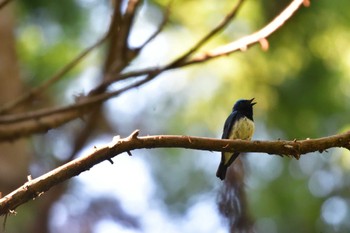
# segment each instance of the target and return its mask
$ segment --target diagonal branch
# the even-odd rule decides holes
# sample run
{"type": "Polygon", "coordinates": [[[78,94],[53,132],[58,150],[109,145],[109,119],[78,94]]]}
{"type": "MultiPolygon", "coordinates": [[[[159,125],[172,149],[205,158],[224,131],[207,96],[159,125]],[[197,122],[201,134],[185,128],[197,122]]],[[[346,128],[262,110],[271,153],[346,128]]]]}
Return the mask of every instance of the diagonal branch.
{"type": "Polygon", "coordinates": [[[207,61],[210,59],[230,54],[236,51],[245,51],[250,46],[259,43],[261,44],[262,48],[266,50],[268,47],[268,41],[265,39],[268,37],[278,29],[283,26],[284,23],[298,10],[301,5],[308,6],[309,4],[304,0],[294,0],[275,18],[271,22],[261,29],[254,33],[243,37],[233,42],[219,47],[211,51],[203,53],[198,55],[186,64],[187,65],[200,62],[207,61]]]}
{"type": "Polygon", "coordinates": [[[267,43],[266,39],[262,35],[267,37],[281,27],[285,21],[291,17],[299,7],[303,4],[307,5],[305,0],[294,0],[287,8],[270,23],[258,32],[262,31],[265,33],[254,33],[252,37],[248,36],[238,40],[241,43],[237,47],[231,46],[229,50],[225,49],[220,52],[203,53],[198,55],[191,60],[182,60],[193,53],[194,48],[201,48],[201,42],[198,42],[196,46],[174,61],[162,67],[155,67],[132,71],[126,73],[116,74],[114,78],[105,81],[94,89],[90,91],[89,95],[80,99],[76,103],[69,106],[46,109],[35,111],[30,113],[16,114],[0,117],[0,141],[15,139],[20,137],[27,136],[33,133],[44,132],[48,130],[59,126],[67,122],[82,116],[90,111],[89,107],[95,104],[99,104],[108,99],[116,96],[132,88],[140,86],[157,77],[159,74],[172,69],[179,68],[194,64],[198,64],[209,60],[215,58],[232,53],[253,44],[260,43],[267,43]],[[146,76],[127,86],[123,87],[119,90],[107,93],[102,93],[98,90],[103,90],[116,81],[132,77],[141,77],[146,76]],[[9,126],[5,125],[11,123],[9,126]],[[248,38],[248,40],[243,39],[248,38]]]}
{"type": "Polygon", "coordinates": [[[143,85],[159,74],[155,73],[147,76],[147,77],[116,91],[108,93],[103,93],[86,98],[84,98],[75,104],[70,106],[62,107],[46,110],[41,110],[41,112],[34,112],[23,115],[8,116],[0,121],[0,141],[8,141],[27,136],[36,133],[46,132],[52,128],[58,127],[69,121],[76,119],[91,111],[97,105],[108,99],[116,96],[128,90],[143,85]]]}
{"type": "MultiPolygon", "coordinates": [[[[210,32],[204,37],[193,47],[178,58],[166,65],[159,67],[151,67],[140,70],[136,70],[121,74],[116,74],[114,78],[109,79],[100,85],[106,87],[119,80],[145,75],[156,72],[161,73],[169,70],[176,69],[208,61],[215,58],[228,55],[235,52],[245,50],[250,46],[255,44],[260,43],[265,50],[268,46],[268,42],[266,38],[283,26],[286,21],[291,18],[294,13],[303,5],[308,6],[305,0],[293,0],[290,5],[285,8],[279,15],[263,28],[252,34],[241,38],[227,45],[221,46],[211,51],[200,53],[191,59],[185,60],[196,51],[216,33],[210,32]]],[[[221,30],[225,26],[229,19],[234,16],[240,5],[238,4],[225,18],[217,27],[213,29],[217,32],[221,30]]]]}
{"type": "MultiPolygon", "coordinates": [[[[126,79],[132,77],[136,77],[144,75],[152,75],[156,73],[159,74],[165,71],[177,68],[181,68],[187,64],[186,60],[194,53],[199,50],[199,49],[219,32],[225,28],[236,15],[242,4],[244,0],[239,0],[233,8],[217,26],[201,39],[191,48],[182,55],[173,61],[166,65],[162,67],[158,68],[159,67],[148,68],[141,70],[133,71],[122,74],[115,74],[114,77],[110,77],[89,93],[95,93],[102,89],[106,88],[110,85],[118,81],[126,79]]],[[[141,47],[141,49],[159,33],[165,25],[167,21],[171,2],[170,2],[165,13],[165,17],[164,17],[163,21],[156,32],[139,48],[136,50],[139,51],[141,47]]],[[[157,76],[155,74],[154,78],[157,76]]]]}
{"type": "Polygon", "coordinates": [[[171,69],[173,67],[178,67],[179,65],[180,64],[185,62],[191,55],[197,51],[206,43],[212,38],[219,32],[227,26],[236,15],[242,4],[244,0],[239,0],[234,7],[226,16],[221,23],[220,23],[206,35],[200,40],[190,49],[177,59],[169,64],[167,67],[171,69]]]}
{"type": "Polygon", "coordinates": [[[104,161],[111,161],[112,158],[124,152],[131,153],[129,152],[136,149],[155,148],[180,148],[200,150],[213,151],[257,152],[264,153],[282,155],[289,155],[299,159],[300,155],[317,151],[321,152],[334,147],[350,148],[350,131],[345,133],[316,139],[285,141],[280,140],[276,141],[258,141],[228,140],[199,137],[168,135],[146,136],[138,137],[140,131],[136,130],[129,136],[125,138],[115,137],[110,144],[100,148],[94,148],[93,152],[85,156],[78,158],[59,167],[35,179],[29,181],[11,193],[0,199],[0,215],[11,213],[19,206],[27,202],[40,196],[54,186],[92,168],[95,165],[104,161]]]}
{"type": "Polygon", "coordinates": [[[155,32],[140,46],[136,49],[139,51],[141,50],[147,45],[161,33],[167,23],[169,19],[170,9],[173,2],[171,1],[170,1],[167,6],[165,12],[163,12],[163,18],[160,24],[155,32]]]}
{"type": "Polygon", "coordinates": [[[140,86],[144,84],[155,77],[159,73],[154,73],[150,74],[145,78],[126,86],[119,89],[115,91],[102,93],[86,97],[82,96],[77,98],[77,102],[74,104],[62,107],[57,107],[48,109],[44,109],[26,113],[16,114],[0,117],[0,142],[2,136],[1,131],[4,131],[3,127],[6,127],[6,123],[7,124],[31,120],[39,121],[40,119],[45,117],[67,112],[74,111],[74,110],[78,111],[80,110],[85,113],[84,109],[101,103],[104,101],[117,96],[122,93],[133,88],[140,86]]]}
{"type": "Polygon", "coordinates": [[[7,112],[17,106],[36,96],[44,91],[49,87],[62,78],[68,72],[73,68],[85,57],[93,50],[105,42],[108,36],[108,34],[100,39],[94,44],[83,51],[76,57],[50,78],[44,82],[40,85],[32,89],[15,99],[11,101],[4,104],[0,109],[0,114],[6,113],[7,112]]]}

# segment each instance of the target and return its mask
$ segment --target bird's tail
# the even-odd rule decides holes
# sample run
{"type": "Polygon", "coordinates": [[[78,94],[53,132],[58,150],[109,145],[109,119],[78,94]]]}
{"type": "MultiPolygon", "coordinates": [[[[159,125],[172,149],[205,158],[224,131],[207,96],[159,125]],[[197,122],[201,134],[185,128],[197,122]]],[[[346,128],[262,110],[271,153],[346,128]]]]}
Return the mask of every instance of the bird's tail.
{"type": "Polygon", "coordinates": [[[219,166],[216,173],[216,176],[222,180],[224,180],[225,179],[226,173],[228,167],[226,164],[225,166],[223,162],[220,162],[219,166]]]}
{"type": "Polygon", "coordinates": [[[226,152],[222,153],[222,158],[216,173],[216,176],[222,180],[224,180],[226,176],[227,168],[238,158],[239,154],[240,153],[235,153],[231,154],[231,156],[226,164],[225,163],[225,153],[226,152]]]}

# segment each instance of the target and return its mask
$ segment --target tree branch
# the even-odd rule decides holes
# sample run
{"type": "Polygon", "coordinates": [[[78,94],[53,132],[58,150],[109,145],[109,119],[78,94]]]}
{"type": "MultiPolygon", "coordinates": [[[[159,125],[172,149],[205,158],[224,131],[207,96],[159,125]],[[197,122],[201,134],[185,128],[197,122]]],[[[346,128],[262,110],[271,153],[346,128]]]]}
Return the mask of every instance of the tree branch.
{"type": "Polygon", "coordinates": [[[206,43],[218,33],[226,27],[229,23],[236,15],[242,4],[244,0],[239,0],[235,5],[232,10],[228,13],[221,23],[220,23],[201,39],[190,49],[177,59],[176,60],[172,62],[167,66],[168,68],[177,67],[186,61],[191,55],[197,51],[206,43]]]}
{"type": "Polygon", "coordinates": [[[194,58],[190,61],[189,61],[187,65],[199,62],[206,61],[213,58],[230,54],[236,51],[247,51],[248,47],[255,44],[260,43],[262,47],[262,49],[267,50],[268,48],[268,42],[266,38],[268,37],[278,29],[283,26],[284,23],[298,10],[301,5],[309,6],[309,2],[305,0],[294,0],[275,18],[268,24],[261,29],[252,34],[243,37],[237,40],[225,45],[218,47],[211,51],[200,54],[194,58]]]}
{"type": "Polygon", "coordinates": [[[157,28],[157,30],[153,32],[151,36],[141,45],[135,50],[140,51],[146,46],[160,34],[169,20],[170,9],[172,5],[173,1],[170,1],[168,4],[168,5],[163,13],[163,18],[160,24],[157,28]]]}
{"type": "Polygon", "coordinates": [[[55,74],[50,78],[38,86],[31,89],[27,92],[15,99],[6,103],[2,106],[0,108],[0,114],[3,114],[9,111],[15,107],[26,102],[28,100],[36,96],[46,90],[52,85],[58,81],[73,68],[85,57],[93,50],[105,42],[108,36],[109,35],[105,35],[95,43],[89,47],[84,50],[77,56],[62,68],[55,74]]]}
{"type": "Polygon", "coordinates": [[[8,141],[23,137],[28,136],[34,133],[39,133],[48,131],[49,129],[57,127],[67,122],[80,117],[89,112],[97,105],[108,99],[116,96],[130,89],[140,86],[154,78],[158,74],[150,74],[145,78],[127,86],[115,91],[107,93],[102,93],[94,96],[84,97],[75,104],[69,106],[61,107],[22,114],[9,116],[0,117],[0,141],[8,141]]]}
{"type": "MultiPolygon", "coordinates": [[[[108,66],[107,73],[108,74],[116,72],[119,73],[127,64],[133,57],[128,55],[133,53],[129,46],[128,41],[129,36],[131,31],[138,7],[141,2],[138,0],[128,0],[128,1],[124,15],[120,15],[119,24],[120,24],[118,28],[110,28],[115,31],[113,32],[115,36],[110,42],[116,44],[112,44],[110,53],[112,53],[112,59],[110,60],[110,64],[107,63],[108,66]]],[[[120,11],[121,9],[115,8],[115,11],[120,11]]],[[[118,7],[121,7],[120,2],[118,7]]],[[[107,79],[110,77],[104,77],[107,79]]]]}
{"type": "Polygon", "coordinates": [[[308,5],[308,1],[304,0],[294,0],[287,8],[270,23],[257,32],[237,40],[239,43],[234,42],[211,52],[201,53],[189,60],[187,60],[189,56],[199,49],[205,42],[224,27],[227,23],[235,14],[241,2],[240,0],[235,8],[228,14],[224,20],[201,40],[197,42],[195,46],[187,51],[183,55],[166,65],[161,67],[156,67],[122,73],[115,74],[114,78],[107,79],[90,92],[88,96],[79,98],[77,102],[68,106],[51,108],[39,110],[33,112],[3,116],[0,116],[0,141],[8,140],[12,140],[20,137],[27,136],[33,133],[43,132],[55,127],[57,127],[67,122],[80,117],[87,113],[92,105],[99,104],[108,99],[116,96],[132,88],[140,86],[155,78],[160,74],[168,70],[184,67],[189,65],[201,63],[217,57],[229,54],[247,47],[253,44],[260,43],[266,46],[267,42],[266,37],[270,35],[282,26],[285,21],[290,18],[301,5],[308,5]],[[99,90],[103,90],[111,84],[120,80],[132,77],[139,77],[146,75],[145,77],[115,91],[101,94],[99,90]]]}
{"type": "Polygon", "coordinates": [[[138,137],[140,131],[136,130],[129,136],[125,138],[114,137],[112,142],[104,147],[98,148],[94,147],[95,151],[88,155],[78,158],[59,167],[35,179],[28,180],[25,184],[4,197],[0,199],[0,215],[11,213],[19,206],[32,199],[36,198],[54,186],[92,168],[95,165],[104,161],[111,161],[112,158],[124,152],[129,153],[133,150],[137,149],[164,148],[180,148],[211,151],[254,152],[292,156],[299,159],[300,155],[317,151],[322,152],[330,148],[339,147],[350,149],[350,131],[345,133],[316,139],[285,141],[280,140],[276,141],[258,141],[228,140],[199,137],[168,135],[146,136],[138,137]]]}
{"type": "MultiPolygon", "coordinates": [[[[246,50],[249,46],[260,43],[265,51],[268,47],[268,42],[266,38],[279,29],[287,20],[291,18],[294,13],[299,9],[301,5],[309,6],[308,1],[304,0],[294,0],[274,19],[264,27],[256,32],[247,36],[245,36],[233,42],[226,45],[220,46],[212,50],[198,54],[191,59],[187,60],[188,58],[210,39],[214,35],[225,27],[230,20],[235,16],[242,2],[241,0],[218,26],[213,29],[191,48],[178,58],[166,65],[158,67],[151,67],[140,70],[136,70],[120,74],[115,74],[114,78],[109,79],[100,85],[105,88],[115,82],[132,77],[136,77],[153,73],[162,73],[166,71],[185,67],[186,66],[192,65],[204,62],[239,51],[246,50]]],[[[101,88],[99,86],[95,89],[101,88]]]]}
{"type": "Polygon", "coordinates": [[[22,123],[25,121],[29,121],[33,120],[38,121],[43,118],[64,113],[68,113],[72,111],[80,111],[85,114],[89,109],[85,109],[94,105],[99,104],[106,100],[116,96],[128,90],[139,86],[147,82],[159,73],[153,73],[155,74],[150,74],[145,78],[121,88],[115,91],[102,93],[94,95],[88,96],[81,96],[77,98],[77,102],[71,105],[60,107],[55,107],[47,109],[43,109],[24,113],[7,115],[0,118],[0,142],[3,134],[1,132],[6,130],[8,124],[17,123],[22,123]]]}

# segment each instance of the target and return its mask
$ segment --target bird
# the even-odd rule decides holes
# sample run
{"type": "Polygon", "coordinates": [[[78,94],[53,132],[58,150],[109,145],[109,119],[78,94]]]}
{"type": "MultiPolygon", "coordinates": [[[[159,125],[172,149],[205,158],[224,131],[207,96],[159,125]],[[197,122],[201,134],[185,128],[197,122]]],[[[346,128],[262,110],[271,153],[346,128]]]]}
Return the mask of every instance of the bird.
{"type": "MultiPolygon", "coordinates": [[[[249,100],[245,99],[241,99],[237,101],[234,105],[231,113],[225,122],[223,130],[222,139],[232,139],[251,140],[254,133],[253,108],[256,103],[253,98],[249,100]]],[[[219,179],[224,180],[226,176],[227,169],[234,161],[240,154],[237,152],[222,152],[221,156],[221,160],[219,166],[217,170],[216,175],[219,179]]]]}

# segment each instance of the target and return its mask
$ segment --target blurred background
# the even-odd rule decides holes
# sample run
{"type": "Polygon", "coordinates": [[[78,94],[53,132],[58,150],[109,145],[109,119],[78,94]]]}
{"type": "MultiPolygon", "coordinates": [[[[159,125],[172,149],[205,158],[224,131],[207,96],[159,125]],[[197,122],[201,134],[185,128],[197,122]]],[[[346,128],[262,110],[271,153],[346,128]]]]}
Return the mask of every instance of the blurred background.
{"type": "MultiPolygon", "coordinates": [[[[255,98],[254,118],[257,129],[253,139],[264,140],[317,138],[349,130],[350,98],[350,28],[349,1],[343,0],[335,1],[311,1],[311,7],[302,7],[284,26],[269,38],[270,49],[265,52],[258,46],[201,64],[167,72],[139,88],[131,90],[105,103],[100,110],[96,126],[88,132],[83,145],[77,146],[79,133],[87,129],[87,123],[79,119],[46,133],[0,145],[0,191],[5,195],[24,183],[28,174],[36,177],[75,157],[87,154],[93,147],[109,143],[114,135],[128,136],[134,129],[140,129],[141,135],[174,134],[221,138],[223,124],[237,98],[255,98]]],[[[114,163],[104,162],[61,185],[56,186],[39,198],[17,208],[17,215],[7,217],[6,232],[48,232],[53,233],[70,232],[99,233],[106,232],[145,233],[170,232],[229,232],[228,221],[220,214],[218,203],[223,184],[215,175],[221,153],[178,149],[135,150],[132,157],[122,153],[113,159],[114,163]]],[[[299,160],[264,154],[247,154],[241,156],[245,170],[244,181],[249,214],[256,232],[350,232],[350,153],[343,149],[333,149],[325,152],[303,155],[299,160]]],[[[0,10],[0,77],[3,83],[0,87],[0,101],[4,103],[46,80],[84,49],[102,37],[108,28],[113,8],[110,1],[80,0],[47,1],[41,0],[23,0],[12,2],[0,10]]],[[[128,66],[129,70],[165,64],[183,53],[199,39],[219,23],[235,2],[226,0],[173,0],[169,22],[161,34],[148,45],[128,66]]],[[[106,55],[106,46],[96,49],[57,84],[18,111],[71,103],[77,95],[89,92],[99,81],[106,55]]],[[[257,1],[247,0],[232,23],[202,50],[230,42],[263,27],[288,5],[290,1],[257,1]]],[[[162,13],[168,2],[164,0],[144,0],[138,11],[129,41],[132,46],[138,47],[156,30],[162,19],[162,13]]]]}

